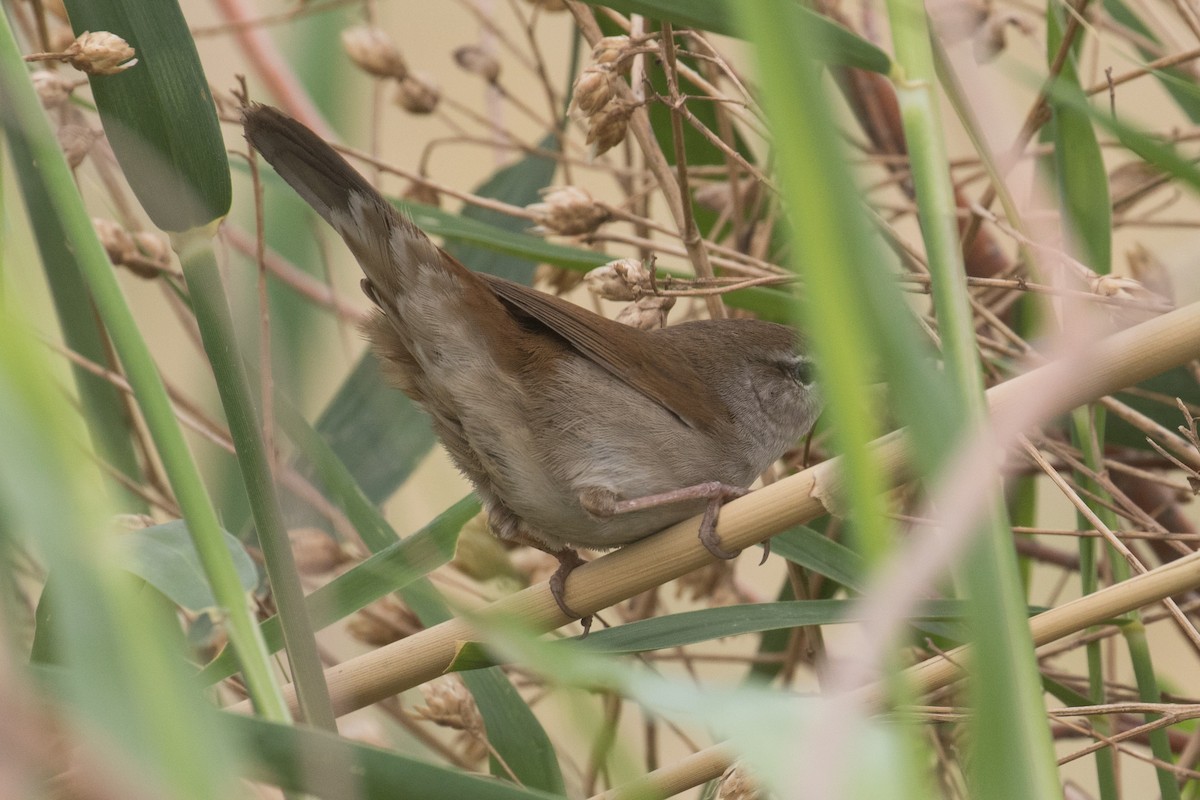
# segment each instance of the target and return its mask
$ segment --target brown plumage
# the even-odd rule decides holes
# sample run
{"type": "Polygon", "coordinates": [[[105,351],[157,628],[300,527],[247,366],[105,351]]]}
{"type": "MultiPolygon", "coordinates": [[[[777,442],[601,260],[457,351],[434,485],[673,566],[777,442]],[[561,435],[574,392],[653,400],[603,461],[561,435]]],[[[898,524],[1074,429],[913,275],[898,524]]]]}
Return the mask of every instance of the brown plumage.
{"type": "MultiPolygon", "coordinates": [[[[271,107],[252,106],[243,117],[247,139],[279,173],[344,239],[365,273],[364,290],[377,309],[363,327],[392,382],[430,413],[436,432],[455,462],[477,489],[497,535],[534,541],[557,553],[574,544],[603,549],[633,541],[707,508],[714,514],[721,499],[738,493],[810,428],[821,406],[796,334],[787,327],[754,320],[695,321],[649,332],[627,327],[558,298],[506,280],[472,272],[436,246],[314,133],[271,107]],[[641,502],[664,495],[667,503],[641,502]]],[[[711,530],[705,542],[715,554],[723,555],[711,530]]],[[[562,605],[561,574],[556,597],[562,605]]]]}

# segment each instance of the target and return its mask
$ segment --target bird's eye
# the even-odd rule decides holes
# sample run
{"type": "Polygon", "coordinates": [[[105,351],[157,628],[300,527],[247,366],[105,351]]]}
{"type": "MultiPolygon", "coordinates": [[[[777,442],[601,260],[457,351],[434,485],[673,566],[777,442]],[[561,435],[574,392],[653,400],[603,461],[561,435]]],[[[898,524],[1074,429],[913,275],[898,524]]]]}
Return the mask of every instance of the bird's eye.
{"type": "Polygon", "coordinates": [[[807,386],[812,384],[814,376],[814,372],[812,362],[806,359],[801,358],[796,360],[791,366],[790,371],[791,378],[799,385],[807,386]]]}

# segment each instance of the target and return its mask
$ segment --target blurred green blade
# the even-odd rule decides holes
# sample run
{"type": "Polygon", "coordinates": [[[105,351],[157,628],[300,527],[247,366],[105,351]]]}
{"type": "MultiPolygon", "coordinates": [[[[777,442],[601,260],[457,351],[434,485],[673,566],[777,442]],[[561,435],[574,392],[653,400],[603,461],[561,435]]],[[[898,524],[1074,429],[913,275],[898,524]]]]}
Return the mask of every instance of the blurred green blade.
{"type": "Polygon", "coordinates": [[[75,33],[107,31],[120,36],[136,49],[138,64],[115,75],[92,75],[90,83],[108,140],[137,198],[155,224],[165,230],[178,232],[203,226],[227,214],[231,204],[231,183],[225,149],[208,84],[186,22],[176,0],[64,0],[75,33]]]}
{"type": "MultiPolygon", "coordinates": [[[[790,628],[859,622],[865,619],[859,612],[862,607],[854,600],[830,599],[748,604],[698,610],[643,620],[599,631],[576,644],[590,651],[617,654],[634,653],[683,646],[730,636],[790,628]]],[[[916,620],[960,620],[968,613],[967,605],[963,601],[943,600],[923,603],[910,618],[916,620]]]]}
{"type": "MultiPolygon", "coordinates": [[[[857,600],[827,599],[738,605],[697,610],[637,621],[591,633],[586,639],[563,640],[561,646],[579,647],[591,653],[614,655],[641,653],[685,646],[733,636],[810,626],[853,623],[864,621],[857,600]]],[[[943,600],[924,603],[910,619],[918,621],[957,621],[966,616],[968,609],[964,601],[943,600]]],[[[481,643],[469,642],[460,647],[448,671],[463,671],[492,666],[496,663],[481,643]]]]}
{"type": "MultiPolygon", "coordinates": [[[[807,17],[806,23],[813,26],[820,33],[815,39],[819,42],[810,56],[818,60],[886,74],[891,68],[891,59],[884,51],[839,25],[792,0],[777,0],[775,12],[787,18],[807,17]]],[[[743,36],[743,32],[736,23],[735,4],[726,0],[604,0],[603,5],[626,14],[641,14],[651,18],[664,20],[680,26],[697,28],[729,36],[743,36]]],[[[601,5],[600,0],[587,0],[590,4],[601,5]]]]}
{"type": "MultiPolygon", "coordinates": [[[[21,547],[26,555],[54,575],[54,592],[39,606],[39,623],[53,618],[52,631],[40,652],[67,666],[64,683],[35,701],[38,708],[52,709],[60,735],[102,742],[109,764],[121,767],[124,786],[146,794],[191,800],[212,800],[231,796],[234,781],[228,770],[212,769],[212,763],[237,764],[237,752],[212,729],[203,713],[205,704],[182,670],[182,654],[171,644],[179,640],[177,624],[148,593],[135,592],[133,581],[116,570],[103,522],[111,511],[104,505],[96,476],[79,456],[78,426],[74,411],[50,376],[50,360],[15,306],[0,316],[0,441],[0,540],[7,574],[12,567],[10,548],[21,547]]],[[[27,80],[4,16],[0,16],[0,95],[6,92],[13,80],[27,80]]],[[[15,661],[17,641],[6,636],[6,692],[22,692],[25,678],[15,661]]],[[[39,718],[28,718],[19,735],[39,735],[49,730],[39,718]]],[[[8,593],[18,591],[6,573],[0,580],[8,593]]],[[[41,763],[27,775],[45,774],[41,763]]],[[[56,764],[54,753],[43,764],[56,764]]],[[[29,797],[40,793],[29,785],[29,797]]],[[[20,717],[8,714],[10,724],[20,717]]]]}
{"type": "MultiPolygon", "coordinates": [[[[8,140],[13,162],[19,176],[30,225],[34,234],[66,347],[94,363],[112,369],[116,366],[104,331],[97,316],[75,255],[68,244],[63,225],[40,178],[37,159],[22,139],[14,137],[8,140]]],[[[80,366],[73,366],[72,371],[83,412],[96,455],[123,475],[136,482],[140,476],[140,468],[133,446],[130,415],[123,396],[111,383],[80,366]]],[[[123,511],[145,513],[146,501],[114,479],[109,484],[123,511]]]]}
{"type": "Polygon", "coordinates": [[[39,168],[30,179],[40,181],[55,214],[59,216],[71,250],[75,255],[97,310],[108,331],[160,457],[166,477],[201,551],[210,582],[227,614],[227,629],[240,657],[248,687],[258,709],[274,718],[285,719],[288,713],[251,620],[247,603],[228,553],[223,544],[217,516],[180,428],[158,371],[112,271],[112,267],[94,231],[63,155],[58,147],[6,19],[0,18],[0,92],[6,101],[0,119],[8,136],[19,140],[36,158],[39,168]]]}

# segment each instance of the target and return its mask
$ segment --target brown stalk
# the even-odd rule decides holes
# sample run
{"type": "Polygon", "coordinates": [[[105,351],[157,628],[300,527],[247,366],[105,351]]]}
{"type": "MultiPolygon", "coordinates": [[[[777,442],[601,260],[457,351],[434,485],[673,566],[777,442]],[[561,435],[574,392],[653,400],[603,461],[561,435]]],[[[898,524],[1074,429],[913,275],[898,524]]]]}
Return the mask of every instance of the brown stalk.
{"type": "MultiPolygon", "coordinates": [[[[701,278],[713,278],[714,274],[706,249],[698,234],[693,238],[689,238],[687,222],[689,211],[685,209],[685,203],[690,203],[690,199],[684,196],[675,175],[657,142],[650,124],[648,113],[643,106],[638,106],[630,116],[629,127],[642,151],[648,167],[658,181],[659,186],[697,276],[701,278]]],[[[591,8],[577,2],[567,2],[586,41],[593,46],[602,38],[602,33],[592,14],[591,8]]],[[[706,297],[710,317],[717,318],[725,317],[719,297],[706,297]]],[[[634,96],[628,85],[621,81],[616,81],[614,85],[621,100],[627,103],[635,103],[634,96]]]]}

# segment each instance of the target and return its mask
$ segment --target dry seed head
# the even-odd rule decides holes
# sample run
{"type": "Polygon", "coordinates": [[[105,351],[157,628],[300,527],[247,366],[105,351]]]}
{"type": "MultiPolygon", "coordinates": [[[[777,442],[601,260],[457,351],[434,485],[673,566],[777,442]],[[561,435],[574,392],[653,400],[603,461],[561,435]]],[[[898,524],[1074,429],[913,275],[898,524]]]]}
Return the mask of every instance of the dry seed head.
{"type": "Polygon", "coordinates": [[[631,49],[631,41],[628,35],[607,36],[598,40],[592,51],[593,60],[595,65],[608,65],[616,70],[627,74],[631,65],[630,60],[621,58],[631,49]]]}
{"type": "Polygon", "coordinates": [[[583,278],[590,292],[604,299],[616,301],[632,301],[652,292],[651,272],[640,260],[629,258],[621,258],[592,269],[583,278]]]}
{"type": "Polygon", "coordinates": [[[652,330],[665,327],[668,313],[675,303],[676,298],[668,296],[660,296],[650,295],[642,297],[625,307],[616,317],[616,321],[629,326],[643,330],[652,330]]]}
{"type": "Polygon", "coordinates": [[[1088,280],[1089,289],[1094,293],[1101,296],[1131,301],[1139,305],[1118,305],[1108,306],[1105,310],[1113,322],[1122,327],[1141,322],[1172,309],[1173,304],[1149,290],[1138,281],[1130,278],[1108,274],[1100,275],[1093,273],[1088,280]]]}
{"type": "Polygon", "coordinates": [[[365,24],[344,29],[341,33],[341,41],[343,49],[356,66],[365,72],[376,77],[403,79],[407,76],[408,71],[396,44],[382,29],[365,24]]]}
{"type": "Polygon", "coordinates": [[[589,152],[591,159],[597,157],[623,141],[626,135],[629,120],[637,105],[613,98],[603,109],[591,117],[585,142],[590,146],[589,152]]]}
{"type": "Polygon", "coordinates": [[[477,705],[463,683],[457,676],[447,675],[421,685],[420,690],[427,705],[414,709],[414,716],[433,722],[438,725],[468,732],[481,737],[485,735],[485,727],[477,705]]]}
{"type": "Polygon", "coordinates": [[[90,75],[110,75],[119,73],[136,65],[135,51],[124,39],[109,32],[83,32],[64,52],[68,64],[90,75]]]}
{"type": "Polygon", "coordinates": [[[612,67],[606,64],[588,66],[576,80],[572,100],[573,108],[579,116],[586,119],[597,113],[607,105],[613,96],[612,82],[615,78],[612,67]]]}
{"type": "Polygon", "coordinates": [[[526,207],[534,214],[536,225],[534,233],[556,233],[566,235],[580,235],[594,232],[608,217],[608,212],[594,201],[590,194],[580,188],[573,186],[562,186],[543,191],[543,201],[526,207]]]}
{"type": "Polygon", "coordinates": [[[47,109],[58,108],[66,104],[70,97],[71,87],[63,77],[56,72],[49,70],[36,70],[31,75],[31,79],[43,107],[47,109]]]}
{"type": "Polygon", "coordinates": [[[453,55],[456,62],[461,68],[470,73],[479,76],[489,83],[494,83],[498,80],[500,73],[500,65],[496,58],[481,47],[474,45],[468,45],[456,49],[453,55]]]}
{"type": "Polygon", "coordinates": [[[92,222],[98,238],[113,264],[123,264],[137,255],[138,251],[135,242],[128,232],[115,221],[103,218],[93,218],[92,222]]]}
{"type": "Polygon", "coordinates": [[[396,95],[396,103],[407,111],[414,114],[428,114],[434,111],[440,99],[440,91],[435,82],[425,73],[413,72],[400,81],[396,95]]]}
{"type": "Polygon", "coordinates": [[[326,532],[318,528],[307,527],[289,530],[288,535],[293,552],[297,570],[302,574],[319,574],[331,571],[346,560],[346,555],[338,543],[326,532]]]}
{"type": "Polygon", "coordinates": [[[450,564],[461,573],[479,582],[513,582],[518,576],[510,560],[511,548],[499,537],[492,534],[486,513],[482,511],[464,524],[457,541],[454,554],[450,564]]]}

